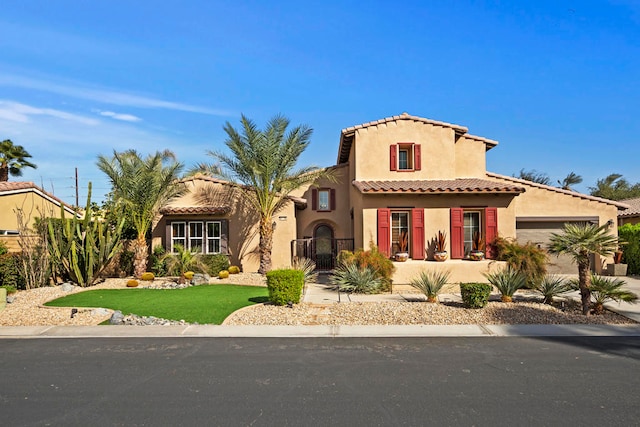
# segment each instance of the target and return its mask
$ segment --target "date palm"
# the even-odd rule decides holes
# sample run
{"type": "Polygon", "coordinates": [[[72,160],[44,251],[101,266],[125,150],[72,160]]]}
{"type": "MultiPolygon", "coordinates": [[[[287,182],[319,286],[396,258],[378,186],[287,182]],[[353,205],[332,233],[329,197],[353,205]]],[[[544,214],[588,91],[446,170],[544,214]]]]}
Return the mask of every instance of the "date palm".
{"type": "Polygon", "coordinates": [[[26,167],[37,168],[37,166],[26,159],[33,157],[20,145],[15,145],[11,140],[7,139],[0,143],[0,182],[5,182],[9,180],[9,175],[14,176],[22,176],[22,168],[26,167]]]}
{"type": "Polygon", "coordinates": [[[112,196],[115,202],[123,207],[124,214],[128,216],[136,231],[136,239],[134,245],[134,276],[139,277],[146,271],[149,249],[147,245],[146,237],[158,212],[168,201],[182,193],[185,189],[177,182],[183,165],[177,161],[174,154],[168,150],[151,154],[143,158],[134,149],[118,153],[116,150],[110,159],[100,154],[97,164],[100,170],[108,176],[112,185],[112,196]]]}
{"type": "Polygon", "coordinates": [[[263,274],[271,269],[271,258],[273,238],[273,216],[285,206],[289,201],[287,196],[294,190],[303,185],[312,183],[321,176],[330,176],[326,171],[312,166],[298,168],[297,163],[300,156],[309,145],[312,129],[305,125],[301,125],[288,130],[290,122],[285,116],[277,115],[268,122],[264,130],[260,130],[253,121],[242,115],[241,120],[241,129],[237,130],[228,121],[224,127],[227,137],[225,144],[232,154],[215,151],[207,153],[218,162],[212,166],[201,164],[198,168],[207,173],[225,179],[231,182],[245,186],[248,200],[259,214],[259,242],[260,264],[258,272],[263,274]]]}
{"type": "Polygon", "coordinates": [[[563,180],[559,180],[557,181],[561,188],[565,190],[572,190],[572,186],[582,183],[583,179],[580,175],[575,174],[574,172],[570,172],[563,180]]]}
{"type": "Polygon", "coordinates": [[[611,256],[617,247],[618,242],[618,238],[608,233],[608,224],[600,226],[588,223],[582,224],[575,224],[567,223],[561,233],[552,233],[548,249],[550,253],[557,254],[566,254],[572,257],[578,267],[578,283],[581,296],[582,311],[585,316],[590,314],[591,283],[590,266],[590,258],[592,254],[598,254],[604,256],[611,256]]]}

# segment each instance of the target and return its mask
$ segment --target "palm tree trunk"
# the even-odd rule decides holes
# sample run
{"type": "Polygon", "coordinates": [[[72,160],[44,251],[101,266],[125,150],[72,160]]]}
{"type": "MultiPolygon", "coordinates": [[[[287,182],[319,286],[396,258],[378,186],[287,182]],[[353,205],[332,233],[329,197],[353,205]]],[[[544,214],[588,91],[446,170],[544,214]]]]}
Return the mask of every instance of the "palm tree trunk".
{"type": "Polygon", "coordinates": [[[138,237],[134,242],[134,275],[136,278],[140,278],[142,274],[146,272],[147,264],[148,253],[148,249],[146,239],[144,235],[138,237]]]}
{"type": "Polygon", "coordinates": [[[265,274],[271,270],[272,259],[271,261],[273,239],[273,227],[271,218],[260,217],[260,239],[259,243],[260,263],[258,273],[265,274]]]}
{"type": "Polygon", "coordinates": [[[582,309],[583,314],[588,316],[590,313],[591,304],[590,303],[591,296],[590,287],[590,273],[589,269],[590,263],[587,257],[586,261],[578,261],[578,267],[579,285],[581,297],[582,309]]]}
{"type": "Polygon", "coordinates": [[[0,165],[0,182],[7,182],[9,177],[9,169],[8,165],[3,165],[0,165]]]}

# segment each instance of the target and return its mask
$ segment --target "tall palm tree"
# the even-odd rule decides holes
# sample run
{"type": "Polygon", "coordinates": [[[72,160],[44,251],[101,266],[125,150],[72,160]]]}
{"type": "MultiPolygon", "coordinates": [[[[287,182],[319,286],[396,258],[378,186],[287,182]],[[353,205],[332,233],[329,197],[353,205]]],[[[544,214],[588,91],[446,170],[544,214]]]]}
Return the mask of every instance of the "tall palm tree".
{"type": "Polygon", "coordinates": [[[22,168],[26,167],[37,168],[37,166],[26,159],[33,157],[20,145],[15,145],[11,140],[7,139],[0,143],[0,182],[4,182],[8,181],[9,175],[14,176],[22,176],[22,168]]]}
{"type": "Polygon", "coordinates": [[[573,224],[569,223],[565,225],[562,233],[552,233],[548,249],[552,254],[568,254],[573,258],[578,267],[578,280],[581,297],[583,315],[590,315],[591,282],[590,269],[590,255],[597,254],[604,256],[612,255],[617,247],[618,239],[614,236],[608,233],[608,225],[597,226],[589,223],[581,224],[573,224]]]}
{"type": "Polygon", "coordinates": [[[146,271],[148,254],[146,236],[158,212],[168,201],[182,193],[185,189],[177,181],[183,167],[182,163],[177,162],[175,155],[169,150],[149,155],[143,158],[133,149],[119,153],[115,151],[112,158],[99,155],[97,165],[109,178],[113,187],[112,196],[117,204],[123,205],[124,212],[130,218],[137,235],[134,245],[134,276],[139,277],[146,271]]]}
{"type": "Polygon", "coordinates": [[[583,179],[580,175],[575,174],[574,172],[570,172],[563,180],[559,180],[557,181],[561,188],[565,190],[569,190],[573,189],[571,187],[578,184],[582,183],[583,179]]]}
{"type": "Polygon", "coordinates": [[[294,190],[305,184],[311,183],[322,176],[331,177],[327,171],[313,166],[297,167],[298,158],[309,145],[312,129],[304,124],[288,130],[290,120],[278,114],[270,120],[264,130],[260,130],[253,121],[241,115],[241,130],[236,130],[228,121],[224,127],[227,137],[225,144],[231,152],[231,155],[220,152],[208,151],[209,155],[219,162],[213,166],[199,165],[202,170],[220,177],[234,183],[246,186],[249,200],[259,214],[259,242],[260,264],[258,272],[263,274],[271,269],[271,258],[273,238],[273,216],[288,203],[288,195],[294,190]]]}

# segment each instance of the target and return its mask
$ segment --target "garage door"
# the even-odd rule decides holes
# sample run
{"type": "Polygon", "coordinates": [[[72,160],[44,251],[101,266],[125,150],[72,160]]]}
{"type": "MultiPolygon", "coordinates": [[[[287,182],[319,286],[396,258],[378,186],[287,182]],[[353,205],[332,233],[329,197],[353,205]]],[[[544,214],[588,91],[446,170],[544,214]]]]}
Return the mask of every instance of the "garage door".
{"type": "MultiPolygon", "coordinates": [[[[522,218],[516,220],[516,240],[521,243],[532,242],[536,244],[540,247],[546,249],[550,241],[551,233],[561,233],[565,223],[584,223],[588,221],[597,221],[597,218],[586,218],[566,219],[522,218]]],[[[572,257],[565,255],[549,255],[548,273],[553,274],[577,274],[577,266],[573,261],[572,257]]]]}

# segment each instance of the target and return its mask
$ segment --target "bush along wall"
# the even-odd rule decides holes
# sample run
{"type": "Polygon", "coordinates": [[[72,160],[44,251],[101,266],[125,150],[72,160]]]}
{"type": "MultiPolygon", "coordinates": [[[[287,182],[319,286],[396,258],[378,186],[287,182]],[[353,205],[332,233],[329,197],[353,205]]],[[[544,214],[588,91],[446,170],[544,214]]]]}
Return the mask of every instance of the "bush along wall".
{"type": "Polygon", "coordinates": [[[299,303],[304,283],[304,273],[298,270],[283,269],[279,270],[272,270],[266,274],[267,284],[269,295],[269,299],[273,304],[280,305],[285,305],[289,303],[299,303]]]}
{"type": "Polygon", "coordinates": [[[626,224],[618,228],[619,240],[625,244],[622,245],[623,255],[622,262],[628,265],[628,274],[640,274],[640,224],[630,225],[632,224],[626,224]]]}
{"type": "Polygon", "coordinates": [[[465,306],[469,308],[481,308],[487,305],[492,288],[491,284],[485,283],[460,283],[461,296],[465,306]]]}

